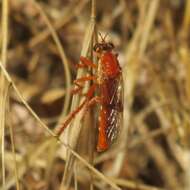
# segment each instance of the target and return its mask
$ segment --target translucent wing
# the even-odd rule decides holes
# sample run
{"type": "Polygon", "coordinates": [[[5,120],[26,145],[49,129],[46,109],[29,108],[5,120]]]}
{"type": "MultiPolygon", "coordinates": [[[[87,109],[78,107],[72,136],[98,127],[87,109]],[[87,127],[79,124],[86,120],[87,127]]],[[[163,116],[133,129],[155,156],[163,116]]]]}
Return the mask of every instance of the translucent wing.
{"type": "Polygon", "coordinates": [[[117,78],[112,81],[109,81],[108,87],[109,91],[109,103],[107,107],[107,120],[106,135],[108,143],[111,144],[118,135],[119,132],[122,125],[123,117],[123,84],[122,75],[119,75],[117,78]]]}

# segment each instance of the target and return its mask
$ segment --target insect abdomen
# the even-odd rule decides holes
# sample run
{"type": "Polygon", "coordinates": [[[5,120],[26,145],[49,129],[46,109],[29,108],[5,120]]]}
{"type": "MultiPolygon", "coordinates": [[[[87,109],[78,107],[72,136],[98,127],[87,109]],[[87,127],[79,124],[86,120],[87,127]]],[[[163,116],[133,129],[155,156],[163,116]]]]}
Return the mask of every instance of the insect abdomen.
{"type": "Polygon", "coordinates": [[[98,136],[97,151],[100,152],[101,152],[107,149],[108,147],[108,143],[106,134],[107,126],[107,111],[104,106],[102,107],[101,108],[99,118],[99,125],[98,129],[99,131],[98,136]]]}

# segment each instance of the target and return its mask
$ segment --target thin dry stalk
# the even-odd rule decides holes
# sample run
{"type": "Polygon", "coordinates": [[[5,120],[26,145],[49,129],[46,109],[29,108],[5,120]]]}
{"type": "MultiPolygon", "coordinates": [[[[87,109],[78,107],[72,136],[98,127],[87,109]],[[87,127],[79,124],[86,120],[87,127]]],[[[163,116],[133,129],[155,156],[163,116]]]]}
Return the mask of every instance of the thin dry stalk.
{"type": "Polygon", "coordinates": [[[139,47],[139,56],[142,57],[143,57],[143,55],[146,49],[148,42],[149,37],[151,30],[152,27],[155,19],[156,17],[157,11],[159,6],[160,0],[154,0],[150,1],[150,2],[147,14],[145,18],[144,29],[142,34],[141,41],[139,47]]]}
{"type": "Polygon", "coordinates": [[[8,111],[7,110],[9,117],[9,128],[11,140],[11,143],[12,147],[11,145],[13,158],[14,166],[14,170],[16,185],[16,189],[19,190],[20,190],[19,180],[18,167],[16,159],[15,145],[14,134],[12,123],[10,111],[10,104],[8,99],[8,106],[9,104],[8,111]]]}
{"type": "Polygon", "coordinates": [[[181,33],[185,36],[189,35],[188,34],[188,30],[190,25],[190,0],[187,0],[186,3],[184,16],[183,20],[183,24],[181,33]]]}
{"type": "Polygon", "coordinates": [[[1,81],[3,81],[2,85],[1,86],[1,87],[3,91],[1,94],[0,103],[0,108],[1,106],[0,113],[1,113],[0,116],[1,120],[0,118],[1,135],[1,150],[2,172],[1,170],[2,174],[2,186],[4,190],[5,188],[5,156],[4,139],[5,132],[6,110],[7,103],[9,96],[8,92],[9,94],[8,87],[6,86],[7,84],[5,78],[1,77],[1,81]]]}
{"type": "MultiPolygon", "coordinates": [[[[0,90],[1,88],[0,95],[0,126],[1,148],[2,174],[2,184],[4,190],[5,188],[5,156],[4,141],[4,137],[6,112],[7,101],[9,96],[8,85],[8,84],[2,72],[1,73],[1,77],[0,90]]],[[[1,56],[2,64],[5,68],[6,67],[7,61],[7,53],[8,35],[8,0],[4,0],[3,2],[2,0],[2,49],[1,56]]]]}

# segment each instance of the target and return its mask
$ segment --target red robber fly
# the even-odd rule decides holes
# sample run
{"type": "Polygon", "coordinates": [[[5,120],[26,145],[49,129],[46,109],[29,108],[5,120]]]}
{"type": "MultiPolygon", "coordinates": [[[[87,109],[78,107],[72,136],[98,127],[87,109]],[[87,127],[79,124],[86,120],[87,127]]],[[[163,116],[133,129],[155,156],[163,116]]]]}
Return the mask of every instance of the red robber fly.
{"type": "Polygon", "coordinates": [[[99,110],[98,133],[97,147],[97,151],[100,152],[107,150],[117,136],[119,131],[122,124],[123,114],[123,88],[122,71],[117,58],[119,56],[113,52],[114,46],[112,43],[105,41],[105,37],[103,38],[100,33],[101,42],[94,45],[93,49],[98,59],[98,64],[95,64],[90,60],[85,57],[80,57],[80,63],[76,66],[79,68],[87,68],[89,67],[95,69],[95,74],[82,77],[75,80],[74,83],[77,87],[73,89],[73,93],[79,93],[83,88],[84,82],[89,81],[93,81],[86,94],[86,97],[82,103],[72,112],[68,116],[58,131],[58,136],[62,133],[64,129],[68,126],[77,113],[79,113],[81,109],[85,107],[86,109],[95,104],[100,105],[99,110]]]}

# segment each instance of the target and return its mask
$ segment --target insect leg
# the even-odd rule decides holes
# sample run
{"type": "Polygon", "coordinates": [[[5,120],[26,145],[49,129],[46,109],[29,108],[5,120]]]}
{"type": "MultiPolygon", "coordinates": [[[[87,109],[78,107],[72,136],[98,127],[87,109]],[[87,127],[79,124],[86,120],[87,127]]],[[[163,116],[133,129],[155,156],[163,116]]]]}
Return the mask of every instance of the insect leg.
{"type": "MultiPolygon", "coordinates": [[[[100,124],[98,130],[99,130],[98,135],[97,151],[100,152],[101,152],[107,149],[108,148],[108,144],[106,134],[105,122],[103,121],[101,122],[104,122],[100,124]]],[[[99,104],[103,103],[102,102],[102,98],[98,96],[96,96],[92,98],[86,103],[88,104],[85,104],[84,111],[82,117],[81,121],[82,120],[83,120],[89,108],[94,105],[98,103],[99,104]]]]}
{"type": "Polygon", "coordinates": [[[97,65],[95,64],[90,60],[85,57],[82,57],[81,55],[80,60],[82,63],[77,64],[76,67],[79,68],[90,67],[96,69],[97,67],[97,65]]]}
{"type": "Polygon", "coordinates": [[[74,81],[75,85],[77,83],[84,82],[92,80],[96,80],[96,77],[94,76],[85,76],[80,78],[79,78],[75,80],[74,81]]]}
{"type": "Polygon", "coordinates": [[[102,102],[101,97],[97,96],[94,97],[89,101],[87,105],[88,107],[92,106],[96,103],[101,103],[102,102]]]}
{"type": "Polygon", "coordinates": [[[71,93],[74,94],[78,93],[79,92],[83,89],[84,86],[79,83],[84,83],[84,82],[92,80],[96,80],[96,77],[94,76],[86,76],[84,77],[79,78],[75,80],[74,79],[74,84],[78,87],[74,89],[73,89],[71,93]]]}
{"type": "Polygon", "coordinates": [[[96,97],[91,98],[86,105],[82,118],[86,115],[85,114],[91,106],[93,106],[97,103],[101,103],[101,98],[98,96],[94,96],[96,97]]]}
{"type": "Polygon", "coordinates": [[[87,103],[85,106],[84,111],[82,116],[82,120],[83,120],[87,112],[90,107],[95,105],[97,103],[101,103],[101,98],[98,96],[94,96],[96,97],[91,98],[87,103]]]}
{"type": "Polygon", "coordinates": [[[80,92],[82,91],[80,90],[82,90],[84,86],[74,81],[74,83],[77,87],[78,88],[74,88],[71,90],[71,94],[76,94],[80,92]]]}
{"type": "Polygon", "coordinates": [[[60,136],[64,130],[69,124],[72,120],[80,111],[89,101],[89,100],[93,95],[94,92],[96,88],[96,84],[93,84],[89,89],[87,93],[87,96],[85,100],[73,111],[68,115],[66,119],[63,123],[61,127],[58,131],[57,133],[56,131],[57,136],[60,136]]]}
{"type": "Polygon", "coordinates": [[[61,135],[64,130],[69,124],[75,116],[76,115],[80,112],[80,110],[84,107],[87,102],[87,99],[85,99],[77,108],[68,115],[66,119],[62,124],[61,129],[60,127],[56,133],[58,137],[61,135]]]}

